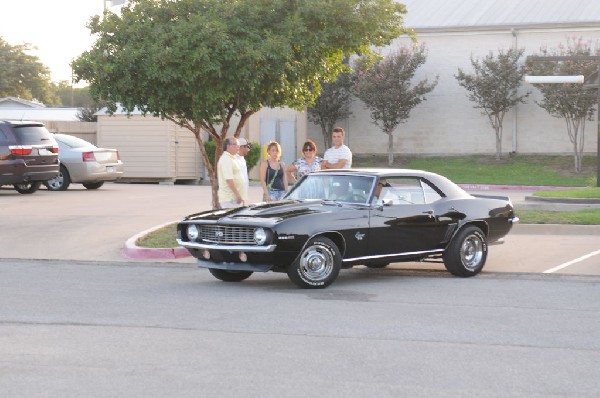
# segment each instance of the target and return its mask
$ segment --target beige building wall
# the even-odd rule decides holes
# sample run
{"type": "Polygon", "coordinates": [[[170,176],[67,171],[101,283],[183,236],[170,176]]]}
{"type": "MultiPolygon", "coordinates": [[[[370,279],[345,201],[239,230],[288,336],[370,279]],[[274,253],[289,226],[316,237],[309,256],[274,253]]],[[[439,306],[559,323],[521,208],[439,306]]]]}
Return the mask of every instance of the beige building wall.
{"type": "MultiPolygon", "coordinates": [[[[557,48],[560,43],[565,44],[569,37],[581,37],[595,41],[600,39],[600,27],[567,30],[557,29],[526,29],[513,31],[508,27],[502,30],[461,32],[418,32],[419,42],[425,43],[428,49],[428,61],[416,72],[415,81],[425,78],[432,80],[439,74],[439,83],[420,105],[412,110],[409,120],[397,128],[394,134],[394,153],[399,154],[491,154],[495,153],[495,134],[486,116],[482,115],[467,98],[467,91],[459,85],[454,76],[460,67],[467,72],[473,72],[469,57],[481,58],[491,51],[496,55],[499,49],[525,48],[525,56],[539,53],[540,47],[557,48]]],[[[521,92],[531,91],[532,95],[527,99],[527,103],[519,105],[504,118],[503,153],[514,151],[522,153],[572,153],[572,147],[567,135],[565,120],[552,117],[534,102],[541,100],[541,94],[533,86],[523,82],[521,92]]],[[[339,123],[347,131],[347,143],[354,153],[387,153],[387,136],[371,120],[369,112],[358,99],[352,106],[353,115],[339,123]]],[[[596,116],[593,121],[586,121],[585,153],[597,153],[596,116]]],[[[319,126],[308,123],[308,136],[316,141],[322,154],[323,139],[319,126]]],[[[398,40],[395,44],[408,44],[408,40],[398,40]]],[[[394,46],[382,50],[382,54],[389,52],[394,46]]]]}

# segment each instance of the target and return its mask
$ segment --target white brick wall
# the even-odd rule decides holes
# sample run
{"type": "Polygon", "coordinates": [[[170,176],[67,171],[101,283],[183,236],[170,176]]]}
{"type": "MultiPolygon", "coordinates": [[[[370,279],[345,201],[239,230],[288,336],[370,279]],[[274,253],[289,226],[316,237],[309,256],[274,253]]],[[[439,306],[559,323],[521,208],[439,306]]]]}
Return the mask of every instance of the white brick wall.
{"type": "MultiPolygon", "coordinates": [[[[568,30],[552,29],[518,30],[514,38],[509,29],[492,31],[426,33],[418,34],[419,42],[426,43],[428,50],[428,60],[417,72],[415,79],[420,80],[427,76],[430,80],[439,74],[439,84],[418,107],[414,108],[408,121],[398,127],[394,135],[395,153],[420,154],[438,154],[495,153],[495,134],[488,120],[468,99],[466,90],[459,86],[454,76],[460,67],[467,72],[472,72],[470,57],[480,58],[492,51],[496,56],[499,49],[507,50],[516,44],[516,48],[525,48],[525,56],[538,53],[542,44],[554,49],[561,43],[567,43],[567,37],[581,37],[595,41],[600,39],[600,27],[568,30]]],[[[572,153],[572,145],[568,138],[564,120],[552,117],[534,102],[542,99],[539,93],[531,84],[523,83],[521,90],[533,91],[526,104],[519,104],[515,111],[508,113],[504,119],[503,154],[515,150],[520,153],[572,153]]],[[[358,99],[353,106],[353,114],[348,120],[338,123],[346,129],[350,147],[356,153],[387,153],[387,136],[372,123],[368,111],[358,99]]],[[[597,128],[596,118],[586,122],[585,153],[596,153],[597,128]]],[[[309,122],[307,135],[318,143],[320,154],[324,146],[320,128],[309,122]]],[[[406,39],[397,42],[408,43],[406,39]]]]}

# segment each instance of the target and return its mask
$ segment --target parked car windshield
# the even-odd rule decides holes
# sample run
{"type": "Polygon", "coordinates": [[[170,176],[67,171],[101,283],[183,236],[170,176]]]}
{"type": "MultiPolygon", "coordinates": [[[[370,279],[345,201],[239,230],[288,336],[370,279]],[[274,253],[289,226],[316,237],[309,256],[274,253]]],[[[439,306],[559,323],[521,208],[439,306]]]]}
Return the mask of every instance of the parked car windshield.
{"type": "Polygon", "coordinates": [[[72,148],[84,148],[91,147],[95,148],[96,147],[92,144],[84,140],[74,136],[59,134],[55,134],[55,138],[62,143],[72,148]]]}
{"type": "Polygon", "coordinates": [[[375,180],[375,176],[345,175],[339,175],[327,173],[317,173],[307,175],[296,184],[285,197],[285,199],[298,200],[332,200],[341,202],[358,203],[362,203],[366,204],[373,188],[375,180]]]}
{"type": "Polygon", "coordinates": [[[14,130],[17,134],[17,139],[21,145],[39,145],[50,144],[54,143],[51,133],[43,126],[30,126],[25,125],[21,126],[14,126],[14,130]]]}

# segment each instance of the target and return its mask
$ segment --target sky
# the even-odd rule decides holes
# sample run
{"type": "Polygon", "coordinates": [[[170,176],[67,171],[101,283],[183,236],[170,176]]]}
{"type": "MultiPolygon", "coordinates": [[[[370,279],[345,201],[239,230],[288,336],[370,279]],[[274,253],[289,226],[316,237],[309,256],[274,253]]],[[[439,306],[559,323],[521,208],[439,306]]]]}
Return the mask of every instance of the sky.
{"type": "Polygon", "coordinates": [[[55,82],[64,80],[71,81],[71,69],[69,65],[72,60],[91,47],[93,43],[93,38],[86,26],[92,16],[102,14],[105,4],[108,9],[118,10],[118,6],[113,6],[110,0],[47,0],[1,0],[0,23],[0,36],[11,45],[17,45],[28,43],[38,48],[28,53],[39,58],[41,62],[51,70],[51,80],[55,82]]]}

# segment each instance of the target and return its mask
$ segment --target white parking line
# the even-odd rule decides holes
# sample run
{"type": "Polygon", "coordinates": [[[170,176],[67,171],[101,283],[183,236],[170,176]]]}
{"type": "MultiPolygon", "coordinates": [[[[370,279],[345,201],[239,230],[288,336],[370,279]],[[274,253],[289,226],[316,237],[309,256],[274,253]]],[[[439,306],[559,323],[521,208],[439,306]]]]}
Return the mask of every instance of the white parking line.
{"type": "Polygon", "coordinates": [[[550,269],[542,272],[545,273],[553,273],[569,266],[587,259],[596,255],[600,254],[600,250],[598,250],[588,254],[575,259],[550,269]]]}

